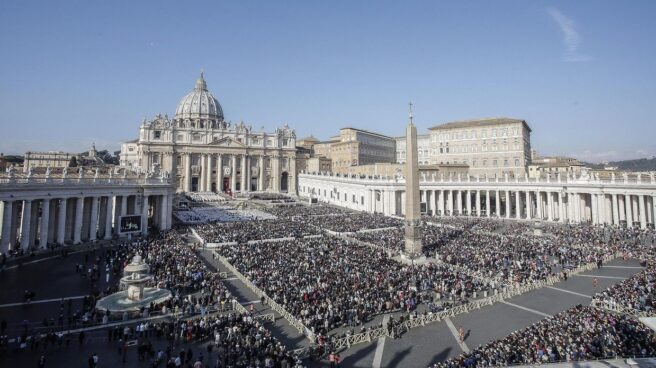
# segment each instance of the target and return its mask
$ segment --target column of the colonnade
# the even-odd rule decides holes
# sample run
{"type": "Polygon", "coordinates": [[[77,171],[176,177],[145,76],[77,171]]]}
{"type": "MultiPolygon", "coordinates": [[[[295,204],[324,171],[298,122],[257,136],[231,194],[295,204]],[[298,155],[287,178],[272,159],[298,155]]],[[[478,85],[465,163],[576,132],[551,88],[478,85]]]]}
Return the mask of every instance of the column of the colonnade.
{"type": "Polygon", "coordinates": [[[113,200],[112,196],[107,196],[106,200],[106,204],[105,211],[106,211],[105,220],[104,234],[103,239],[108,240],[112,238],[112,226],[113,218],[112,214],[113,200]]]}
{"type": "Polygon", "coordinates": [[[526,213],[526,219],[530,220],[532,215],[532,210],[531,197],[531,193],[530,191],[526,191],[525,207],[526,213]]]}
{"type": "Polygon", "coordinates": [[[448,190],[447,197],[448,208],[447,209],[449,216],[453,216],[453,210],[454,206],[453,201],[453,192],[452,190],[448,190]]]}
{"type": "Polygon", "coordinates": [[[563,194],[560,192],[556,192],[558,209],[558,221],[562,223],[563,222],[565,222],[565,213],[566,213],[563,201],[563,194]]]}
{"type": "Polygon", "coordinates": [[[168,202],[169,202],[168,197],[168,195],[164,195],[160,196],[161,205],[159,209],[159,216],[160,220],[159,222],[160,230],[168,230],[170,227],[169,223],[170,221],[168,202]]]}
{"type": "Polygon", "coordinates": [[[522,200],[521,191],[515,191],[515,216],[517,220],[522,219],[522,200]]]}
{"type": "Polygon", "coordinates": [[[231,157],[231,191],[233,196],[234,196],[236,192],[237,174],[237,155],[233,154],[231,157]]]}
{"type": "MultiPolygon", "coordinates": [[[[272,162],[272,169],[271,184],[270,186],[274,192],[280,192],[281,188],[280,186],[281,176],[280,157],[278,154],[274,154],[271,158],[272,162]]],[[[394,200],[395,205],[396,207],[396,200],[394,200]]]]}
{"type": "Polygon", "coordinates": [[[617,194],[612,194],[611,197],[612,197],[611,201],[612,211],[612,220],[613,218],[612,224],[615,225],[619,225],[620,221],[619,219],[618,200],[617,194]]]}
{"type": "Polygon", "coordinates": [[[98,208],[99,210],[99,202],[100,198],[95,196],[91,198],[91,215],[89,229],[89,240],[94,242],[97,238],[98,228],[99,213],[98,208]]]}
{"type": "Polygon", "coordinates": [[[24,200],[23,203],[21,219],[21,233],[20,248],[24,250],[28,249],[30,245],[30,239],[32,216],[32,200],[24,200]]]}
{"type": "Polygon", "coordinates": [[[73,240],[73,244],[80,244],[81,242],[82,222],[83,218],[84,202],[84,197],[76,197],[76,208],[74,221],[73,240]]]}
{"type": "Polygon", "coordinates": [[[465,193],[466,196],[465,201],[466,208],[465,208],[467,217],[472,215],[471,211],[472,211],[471,195],[471,191],[469,188],[465,193]]]}
{"type": "Polygon", "coordinates": [[[13,223],[13,219],[14,201],[8,200],[3,201],[3,211],[1,235],[2,237],[0,241],[0,252],[6,254],[10,247],[10,241],[12,229],[12,226],[16,226],[13,223]]]}
{"type": "Polygon", "coordinates": [[[600,220],[599,217],[598,200],[598,196],[595,192],[590,194],[591,198],[591,210],[592,224],[595,225],[599,224],[600,220]]]}
{"type": "Polygon", "coordinates": [[[547,217],[548,221],[552,221],[554,220],[553,213],[554,212],[553,205],[554,205],[553,198],[553,193],[549,191],[546,192],[547,198],[547,217]]]}
{"type": "Polygon", "coordinates": [[[511,217],[511,197],[510,192],[511,191],[507,190],[505,192],[505,217],[506,219],[510,219],[511,217]]]}
{"type": "Polygon", "coordinates": [[[453,190],[455,196],[453,210],[452,215],[461,215],[462,209],[462,191],[458,190],[453,190]]]}
{"type": "Polygon", "coordinates": [[[499,218],[501,217],[501,213],[500,196],[500,191],[498,190],[496,190],[495,197],[495,207],[496,217],[499,218]]]}
{"type": "Polygon", "coordinates": [[[65,239],[66,220],[67,204],[67,198],[63,198],[58,200],[58,207],[57,230],[57,237],[56,243],[59,245],[64,245],[65,239]]]}
{"type": "Polygon", "coordinates": [[[50,216],[50,198],[42,199],[41,212],[40,232],[39,239],[39,248],[43,249],[47,248],[49,234],[50,216]]]}
{"type": "Polygon", "coordinates": [[[476,190],[475,196],[475,201],[477,214],[476,214],[479,218],[481,215],[481,205],[480,190],[476,190]]]}
{"type": "Polygon", "coordinates": [[[445,215],[444,190],[439,190],[438,199],[438,209],[440,212],[440,216],[444,216],[445,215]]]}
{"type": "Polygon", "coordinates": [[[258,159],[258,191],[263,191],[265,190],[264,185],[265,180],[265,175],[266,171],[264,165],[264,155],[260,155],[258,159]]]}
{"type": "Polygon", "coordinates": [[[249,158],[248,154],[244,154],[241,158],[241,183],[240,188],[242,193],[248,192],[249,191],[248,178],[249,176],[247,170],[248,172],[248,167],[247,162],[249,158]]]}
{"type": "Polygon", "coordinates": [[[223,158],[222,154],[217,154],[216,161],[216,192],[220,194],[223,190],[223,158]]]}
{"type": "Polygon", "coordinates": [[[626,222],[628,227],[632,227],[633,225],[632,204],[631,196],[625,193],[624,197],[626,217],[626,222]]]}
{"type": "Polygon", "coordinates": [[[542,196],[540,191],[535,191],[536,205],[536,212],[535,217],[541,220],[545,219],[544,218],[544,214],[542,202],[542,196]]]}
{"type": "Polygon", "coordinates": [[[191,192],[192,186],[192,170],[191,172],[192,160],[191,153],[183,153],[184,157],[184,169],[185,175],[183,179],[184,187],[184,191],[187,192],[191,192]]]}
{"type": "Polygon", "coordinates": [[[213,160],[215,155],[209,154],[207,156],[207,165],[206,186],[206,191],[212,191],[213,175],[214,164],[213,160]]]}
{"type": "Polygon", "coordinates": [[[147,195],[143,195],[142,199],[141,218],[142,228],[141,232],[144,236],[148,235],[148,224],[149,202],[149,196],[147,195]]]}
{"type": "Polygon", "coordinates": [[[606,211],[605,206],[605,196],[603,193],[599,193],[598,195],[597,193],[597,204],[598,220],[598,224],[604,224],[606,216],[605,211],[606,211]]]}
{"type": "Polygon", "coordinates": [[[618,219],[621,221],[626,221],[625,203],[624,199],[624,195],[619,194],[618,196],[617,194],[618,202],[618,219]]]}
{"type": "Polygon", "coordinates": [[[645,202],[645,196],[641,194],[641,195],[638,196],[639,203],[639,207],[640,225],[642,229],[645,229],[647,225],[647,220],[645,202]]]}
{"type": "Polygon", "coordinates": [[[632,207],[633,215],[632,217],[634,222],[637,223],[640,221],[639,216],[640,216],[638,212],[638,197],[637,195],[633,195],[631,196],[632,202],[632,207]]]}
{"type": "Polygon", "coordinates": [[[486,217],[490,217],[491,207],[490,190],[486,190],[486,217]]]}
{"type": "Polygon", "coordinates": [[[206,185],[207,163],[207,155],[203,153],[201,153],[200,155],[199,153],[200,173],[198,179],[198,192],[202,192],[206,191],[206,185]]]}

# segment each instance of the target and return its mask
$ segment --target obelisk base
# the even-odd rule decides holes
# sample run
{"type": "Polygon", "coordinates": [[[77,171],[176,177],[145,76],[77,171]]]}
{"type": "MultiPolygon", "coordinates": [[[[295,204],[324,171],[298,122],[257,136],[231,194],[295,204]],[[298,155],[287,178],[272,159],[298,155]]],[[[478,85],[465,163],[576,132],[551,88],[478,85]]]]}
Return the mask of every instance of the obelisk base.
{"type": "Polygon", "coordinates": [[[410,265],[422,265],[428,262],[427,258],[425,255],[421,254],[415,254],[407,253],[403,251],[401,251],[399,255],[399,256],[393,258],[396,260],[402,263],[410,265]]]}

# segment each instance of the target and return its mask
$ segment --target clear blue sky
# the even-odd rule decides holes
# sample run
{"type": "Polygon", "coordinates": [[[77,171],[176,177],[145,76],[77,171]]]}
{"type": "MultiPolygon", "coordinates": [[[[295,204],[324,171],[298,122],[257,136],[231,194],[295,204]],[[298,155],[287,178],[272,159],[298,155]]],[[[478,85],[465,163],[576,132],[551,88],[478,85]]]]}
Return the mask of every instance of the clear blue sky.
{"type": "Polygon", "coordinates": [[[498,116],[525,118],[533,129],[532,146],[544,154],[567,154],[594,161],[656,155],[656,1],[230,1],[52,1],[2,0],[0,10],[0,151],[7,153],[52,149],[80,152],[96,141],[98,148],[119,149],[119,142],[137,137],[140,120],[160,112],[172,115],[181,97],[191,89],[202,67],[211,92],[219,99],[227,119],[270,129],[287,122],[302,137],[311,134],[321,139],[334,135],[341,126],[352,126],[396,136],[403,134],[409,99],[415,103],[415,120],[421,132],[433,125],[453,120],[498,116]]]}

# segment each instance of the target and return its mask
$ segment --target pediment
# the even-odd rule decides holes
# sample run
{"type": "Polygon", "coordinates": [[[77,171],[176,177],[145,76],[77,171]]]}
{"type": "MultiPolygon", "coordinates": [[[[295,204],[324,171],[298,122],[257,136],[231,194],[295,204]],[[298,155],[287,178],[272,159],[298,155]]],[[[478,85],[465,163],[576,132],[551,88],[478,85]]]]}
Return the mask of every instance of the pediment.
{"type": "Polygon", "coordinates": [[[216,146],[232,148],[242,148],[247,147],[242,143],[237,141],[229,137],[223,137],[223,138],[216,140],[209,144],[207,145],[212,146],[216,146]]]}

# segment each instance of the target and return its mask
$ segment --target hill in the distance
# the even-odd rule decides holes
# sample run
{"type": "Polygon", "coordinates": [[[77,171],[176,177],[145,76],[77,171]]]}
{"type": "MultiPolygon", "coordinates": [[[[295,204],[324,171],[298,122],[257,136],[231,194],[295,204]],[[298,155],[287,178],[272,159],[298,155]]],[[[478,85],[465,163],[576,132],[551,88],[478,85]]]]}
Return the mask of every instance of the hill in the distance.
{"type": "Polygon", "coordinates": [[[584,163],[584,165],[594,169],[602,169],[609,166],[618,168],[618,170],[627,171],[656,171],[656,156],[651,158],[645,158],[629,160],[617,161],[610,162],[603,164],[584,163]]]}

